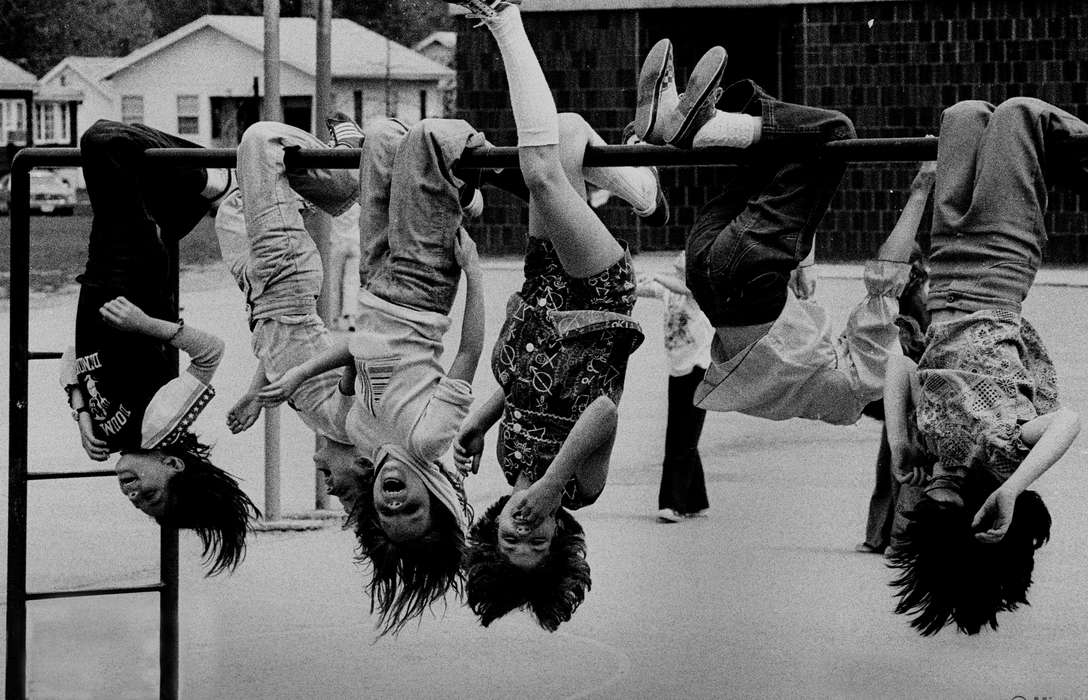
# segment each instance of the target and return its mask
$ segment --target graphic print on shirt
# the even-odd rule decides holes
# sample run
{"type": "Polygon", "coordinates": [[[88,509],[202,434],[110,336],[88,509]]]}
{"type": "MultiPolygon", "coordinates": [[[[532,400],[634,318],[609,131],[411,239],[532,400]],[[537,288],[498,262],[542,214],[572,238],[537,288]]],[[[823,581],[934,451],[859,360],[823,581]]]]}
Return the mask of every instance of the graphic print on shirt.
{"type": "Polygon", "coordinates": [[[395,354],[361,359],[361,370],[359,374],[362,379],[363,396],[362,400],[372,416],[376,417],[383,396],[400,358],[395,354]]]}
{"type": "Polygon", "coordinates": [[[674,350],[691,345],[697,342],[690,330],[690,316],[681,304],[675,304],[674,308],[667,309],[666,321],[667,325],[664,338],[664,344],[667,350],[674,350]]]}
{"type": "Polygon", "coordinates": [[[97,388],[97,383],[93,377],[89,375],[85,377],[84,383],[88,396],[88,405],[90,409],[93,420],[100,423],[106,420],[111,407],[110,401],[100,394],[97,388]]]}

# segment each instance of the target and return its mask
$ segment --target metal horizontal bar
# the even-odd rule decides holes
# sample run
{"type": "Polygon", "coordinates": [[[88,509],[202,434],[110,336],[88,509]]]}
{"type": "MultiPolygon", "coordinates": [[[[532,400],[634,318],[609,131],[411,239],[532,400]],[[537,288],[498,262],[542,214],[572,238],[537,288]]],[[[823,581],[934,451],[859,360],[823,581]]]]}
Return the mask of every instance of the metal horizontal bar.
{"type": "Polygon", "coordinates": [[[64,354],[60,352],[50,351],[30,351],[28,354],[28,360],[39,360],[60,359],[64,354]]]}
{"type": "MultiPolygon", "coordinates": [[[[659,166],[724,166],[741,164],[777,151],[809,155],[815,152],[828,157],[851,162],[889,162],[931,160],[936,158],[937,137],[905,137],[901,138],[864,138],[828,142],[815,149],[808,148],[798,152],[798,145],[785,142],[778,146],[768,143],[762,148],[738,149],[726,148],[680,149],[669,146],[640,145],[606,145],[587,148],[584,163],[588,166],[654,165],[659,166]]],[[[206,167],[236,167],[236,148],[163,148],[146,150],[144,157],[155,164],[198,165],[206,167]]],[[[354,168],[358,166],[362,149],[290,149],[285,155],[285,163],[290,167],[354,168]]],[[[472,169],[491,167],[519,168],[517,147],[486,146],[467,151],[458,162],[461,167],[472,169]]],[[[17,154],[33,167],[38,166],[79,164],[79,149],[28,148],[17,154]]],[[[1074,136],[1061,139],[1054,146],[1079,153],[1088,152],[1088,136],[1074,136]]]]}
{"type": "Polygon", "coordinates": [[[112,477],[116,476],[116,470],[95,470],[91,471],[65,472],[27,472],[26,477],[27,481],[36,480],[45,480],[68,479],[83,478],[104,477],[108,476],[112,477]]]}
{"type": "Polygon", "coordinates": [[[159,592],[163,590],[165,584],[158,583],[141,586],[72,590],[31,592],[26,592],[26,600],[39,600],[82,597],[133,594],[140,593],[159,592]]]}

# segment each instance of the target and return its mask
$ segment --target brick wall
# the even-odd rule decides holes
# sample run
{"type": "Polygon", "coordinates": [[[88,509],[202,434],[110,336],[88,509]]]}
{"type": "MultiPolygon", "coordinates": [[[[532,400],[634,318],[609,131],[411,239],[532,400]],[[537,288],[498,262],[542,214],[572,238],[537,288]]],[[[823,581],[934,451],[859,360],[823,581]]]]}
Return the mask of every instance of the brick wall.
{"type": "MultiPolygon", "coordinates": [[[[718,42],[731,52],[727,79],[750,76],[785,99],[841,109],[853,119],[861,137],[917,136],[936,132],[941,108],[962,99],[984,99],[996,103],[1010,96],[1026,95],[1048,100],[1088,120],[1088,3],[1018,0],[960,0],[953,2],[851,2],[772,7],[525,14],[525,22],[554,91],[559,110],[580,111],[611,144],[633,113],[637,73],[643,53],[661,36],[673,38],[680,85],[699,54],[718,42]]],[[[915,168],[909,164],[852,164],[821,228],[817,248],[824,259],[858,260],[872,253],[894,224],[915,168]]],[[[489,33],[458,20],[458,112],[500,145],[515,144],[503,67],[489,33]]],[[[599,213],[612,230],[636,249],[679,248],[699,206],[719,190],[727,171],[715,168],[663,168],[662,180],[670,194],[673,218],[669,226],[657,229],[641,225],[622,204],[607,204],[599,213]]],[[[1051,236],[1047,258],[1051,262],[1088,262],[1088,215],[1080,210],[1080,198],[1060,190],[1052,193],[1047,223],[1051,236]]],[[[520,254],[527,214],[516,200],[488,190],[488,213],[478,231],[484,251],[520,254]]]]}

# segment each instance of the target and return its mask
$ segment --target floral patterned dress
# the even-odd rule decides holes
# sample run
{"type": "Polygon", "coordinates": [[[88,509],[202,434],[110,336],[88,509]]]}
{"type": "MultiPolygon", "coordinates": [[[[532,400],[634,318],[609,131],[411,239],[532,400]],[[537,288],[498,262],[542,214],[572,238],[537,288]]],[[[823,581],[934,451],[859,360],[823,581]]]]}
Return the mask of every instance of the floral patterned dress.
{"type": "MultiPolygon", "coordinates": [[[[498,460],[511,486],[523,472],[534,482],[543,476],[580,415],[598,397],[607,396],[618,405],[623,389],[628,359],[644,338],[641,328],[630,316],[635,300],[634,274],[629,253],[609,268],[589,278],[573,278],[566,275],[550,242],[530,237],[525,258],[525,283],[508,301],[506,320],[493,350],[492,370],[505,395],[505,406],[499,428],[498,460]]],[[[572,510],[592,503],[599,494],[584,494],[573,477],[564,492],[563,505],[572,510]]]]}

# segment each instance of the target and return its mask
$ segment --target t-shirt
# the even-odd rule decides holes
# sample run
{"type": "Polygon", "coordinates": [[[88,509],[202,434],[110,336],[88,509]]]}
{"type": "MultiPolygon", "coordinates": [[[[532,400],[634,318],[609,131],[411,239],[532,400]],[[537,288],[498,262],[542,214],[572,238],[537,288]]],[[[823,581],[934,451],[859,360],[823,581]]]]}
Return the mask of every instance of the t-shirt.
{"type": "Polygon", "coordinates": [[[429,462],[441,457],[449,448],[467,414],[472,401],[471,384],[462,380],[449,378],[438,361],[443,351],[442,338],[450,324],[449,318],[443,314],[412,309],[386,301],[364,289],[360,294],[361,311],[356,331],[349,342],[360,386],[348,417],[348,433],[360,454],[371,456],[384,444],[393,443],[402,446],[422,461],[429,462]]]}

